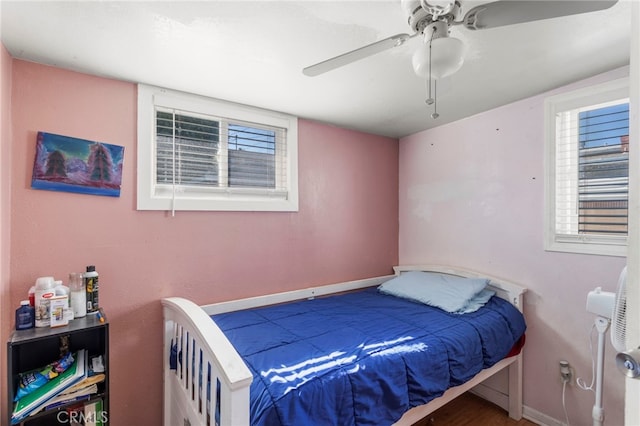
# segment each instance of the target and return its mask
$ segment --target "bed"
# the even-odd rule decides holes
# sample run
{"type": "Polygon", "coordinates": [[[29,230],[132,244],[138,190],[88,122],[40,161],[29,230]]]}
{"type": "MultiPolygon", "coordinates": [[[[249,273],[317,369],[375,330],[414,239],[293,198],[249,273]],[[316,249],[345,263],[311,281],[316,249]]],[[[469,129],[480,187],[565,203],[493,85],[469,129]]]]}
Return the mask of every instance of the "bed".
{"type": "Polygon", "coordinates": [[[162,299],[164,322],[164,425],[212,425],[235,426],[255,424],[386,424],[411,425],[466,391],[471,390],[507,409],[511,418],[522,418],[522,349],[525,328],[522,310],[525,288],[489,275],[463,269],[439,266],[394,266],[395,274],[277,294],[200,306],[186,299],[175,297],[162,299]],[[396,281],[424,272],[474,281],[485,278],[488,284],[484,290],[494,294],[485,305],[473,312],[461,315],[382,293],[379,286],[396,281]],[[323,323],[330,323],[337,333],[328,337],[325,329],[310,337],[302,334],[316,330],[323,323]],[[481,386],[486,380],[508,371],[502,385],[481,386]],[[430,361],[447,363],[424,369],[425,356],[430,361]],[[466,341],[478,340],[482,346],[465,348],[466,341]],[[502,324],[484,324],[484,318],[500,320],[502,324]],[[318,312],[332,321],[312,317],[312,312],[318,312]],[[362,319],[365,311],[374,313],[374,318],[362,319]],[[435,335],[440,328],[449,330],[447,335],[435,335]],[[389,330],[396,330],[395,338],[384,334],[389,330]],[[288,352],[289,348],[298,348],[298,352],[288,352]],[[381,317],[387,311],[392,317],[381,317]]]}

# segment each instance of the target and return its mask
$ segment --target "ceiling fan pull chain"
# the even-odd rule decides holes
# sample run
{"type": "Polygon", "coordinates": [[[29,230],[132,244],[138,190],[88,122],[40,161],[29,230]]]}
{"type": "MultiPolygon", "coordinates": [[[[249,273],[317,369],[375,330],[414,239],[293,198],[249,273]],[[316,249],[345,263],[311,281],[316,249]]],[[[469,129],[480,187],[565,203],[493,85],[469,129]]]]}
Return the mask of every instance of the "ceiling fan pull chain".
{"type": "Polygon", "coordinates": [[[429,65],[428,88],[428,97],[426,101],[427,106],[428,105],[432,105],[435,101],[433,97],[432,96],[431,90],[432,80],[432,68],[431,70],[432,64],[432,42],[436,29],[434,26],[432,32],[429,42],[429,65]]]}
{"type": "Polygon", "coordinates": [[[434,81],[434,111],[431,115],[432,120],[433,119],[437,119],[439,116],[439,114],[437,112],[437,81],[434,81]]]}
{"type": "Polygon", "coordinates": [[[430,105],[434,103],[434,99],[432,98],[431,87],[432,80],[431,67],[431,43],[430,41],[429,48],[429,76],[427,81],[428,85],[428,97],[426,101],[427,105],[430,105]]]}
{"type": "Polygon", "coordinates": [[[431,97],[431,84],[430,80],[426,79],[425,82],[425,90],[427,97],[425,101],[425,102],[427,105],[431,105],[433,103],[433,99],[431,97]]]}
{"type": "Polygon", "coordinates": [[[437,112],[437,81],[432,79],[432,42],[436,31],[436,27],[434,25],[432,32],[429,42],[429,67],[428,90],[428,98],[426,101],[426,105],[434,105],[434,111],[431,115],[431,119],[435,119],[439,117],[439,114],[437,112]],[[433,98],[431,92],[432,82],[433,84],[433,98]]]}

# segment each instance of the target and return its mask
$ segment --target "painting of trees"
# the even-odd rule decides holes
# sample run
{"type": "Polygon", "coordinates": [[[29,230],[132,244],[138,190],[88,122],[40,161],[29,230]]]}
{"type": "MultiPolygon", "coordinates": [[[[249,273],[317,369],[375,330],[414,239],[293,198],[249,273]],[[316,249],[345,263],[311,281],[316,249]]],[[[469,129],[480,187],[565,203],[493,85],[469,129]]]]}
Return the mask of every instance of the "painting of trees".
{"type": "Polygon", "coordinates": [[[115,145],[42,132],[38,132],[36,143],[36,150],[32,178],[32,188],[96,195],[119,196],[122,177],[124,147],[115,145]]]}

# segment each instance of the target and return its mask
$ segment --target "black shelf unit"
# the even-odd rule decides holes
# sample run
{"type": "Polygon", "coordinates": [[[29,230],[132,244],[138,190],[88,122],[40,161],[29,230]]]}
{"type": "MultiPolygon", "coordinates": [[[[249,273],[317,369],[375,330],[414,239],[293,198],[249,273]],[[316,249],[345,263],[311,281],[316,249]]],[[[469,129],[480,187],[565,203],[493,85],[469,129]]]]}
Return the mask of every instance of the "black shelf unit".
{"type": "MultiPolygon", "coordinates": [[[[102,354],[105,370],[105,380],[98,385],[98,393],[83,403],[88,404],[94,401],[102,400],[102,409],[106,415],[101,415],[101,419],[105,420],[103,424],[108,424],[109,402],[109,326],[108,321],[101,322],[96,315],[88,315],[71,321],[67,326],[52,328],[36,328],[14,331],[7,342],[8,396],[8,407],[7,424],[11,426],[11,418],[14,396],[17,389],[19,374],[28,371],[36,369],[56,361],[60,358],[60,346],[62,339],[68,335],[69,349],[72,353],[82,349],[87,350],[88,359],[102,354]]],[[[47,410],[26,418],[19,424],[24,426],[57,425],[69,424],[69,417],[57,414],[72,406],[77,406],[79,402],[73,402],[47,410]]]]}

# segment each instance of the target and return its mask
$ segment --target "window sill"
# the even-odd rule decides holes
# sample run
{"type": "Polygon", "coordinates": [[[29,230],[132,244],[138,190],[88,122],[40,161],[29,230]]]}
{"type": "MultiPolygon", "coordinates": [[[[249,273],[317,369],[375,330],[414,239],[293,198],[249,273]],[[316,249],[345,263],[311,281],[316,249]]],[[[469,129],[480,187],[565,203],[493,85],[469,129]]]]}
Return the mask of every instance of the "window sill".
{"type": "Polygon", "coordinates": [[[626,238],[624,238],[624,243],[619,241],[606,243],[584,242],[553,241],[545,243],[545,251],[556,252],[561,252],[592,255],[606,256],[627,257],[627,251],[626,238]]]}

